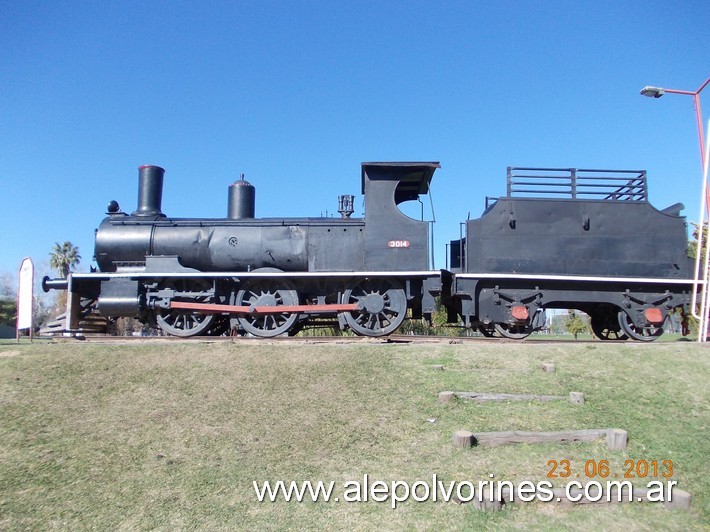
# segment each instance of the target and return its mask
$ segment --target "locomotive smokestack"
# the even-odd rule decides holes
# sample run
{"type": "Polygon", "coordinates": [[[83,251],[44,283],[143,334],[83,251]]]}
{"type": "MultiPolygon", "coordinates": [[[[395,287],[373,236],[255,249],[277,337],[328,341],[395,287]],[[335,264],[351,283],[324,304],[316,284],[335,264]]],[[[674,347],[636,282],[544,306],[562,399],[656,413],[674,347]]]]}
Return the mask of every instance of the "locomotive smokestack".
{"type": "Polygon", "coordinates": [[[247,219],[254,218],[255,214],[255,187],[244,179],[244,174],[241,174],[240,179],[228,187],[228,213],[227,217],[230,219],[247,219]]]}
{"type": "Polygon", "coordinates": [[[159,166],[149,165],[144,165],[139,167],[139,179],[138,206],[136,211],[131,214],[134,216],[165,216],[161,211],[163,180],[165,170],[159,166]]]}

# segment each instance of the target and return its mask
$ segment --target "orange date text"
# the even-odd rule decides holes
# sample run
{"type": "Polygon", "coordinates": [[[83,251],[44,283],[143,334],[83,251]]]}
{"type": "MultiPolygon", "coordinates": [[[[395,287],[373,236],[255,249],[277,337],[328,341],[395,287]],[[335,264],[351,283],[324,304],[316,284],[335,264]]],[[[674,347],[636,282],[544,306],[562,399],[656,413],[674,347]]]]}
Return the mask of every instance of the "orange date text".
{"type": "Polygon", "coordinates": [[[622,468],[617,471],[613,471],[608,460],[588,460],[582,465],[574,465],[567,459],[558,460],[552,459],[547,462],[548,467],[547,478],[577,478],[582,477],[593,478],[597,477],[604,478],[621,478],[628,479],[654,477],[672,478],[674,472],[672,460],[654,460],[650,461],[643,459],[635,460],[629,459],[625,461],[622,468]]]}

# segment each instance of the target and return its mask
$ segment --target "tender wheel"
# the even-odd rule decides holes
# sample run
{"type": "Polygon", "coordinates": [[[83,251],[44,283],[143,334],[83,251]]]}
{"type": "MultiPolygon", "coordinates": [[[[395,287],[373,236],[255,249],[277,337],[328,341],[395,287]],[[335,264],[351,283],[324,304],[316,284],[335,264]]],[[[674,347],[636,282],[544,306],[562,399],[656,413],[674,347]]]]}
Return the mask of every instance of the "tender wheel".
{"type": "Polygon", "coordinates": [[[625,311],[621,310],[618,314],[618,320],[620,328],[626,335],[634,340],[648,342],[654,341],[663,334],[663,327],[652,325],[648,327],[644,327],[640,329],[635,326],[625,311]]]}
{"type": "Polygon", "coordinates": [[[407,302],[405,293],[400,284],[395,280],[383,279],[361,280],[351,289],[346,290],[343,295],[343,304],[358,303],[362,306],[360,310],[345,313],[344,316],[347,324],[356,334],[375,337],[388,335],[395,331],[402,323],[406,315],[407,309],[407,302]]]}
{"type": "Polygon", "coordinates": [[[591,313],[591,327],[592,331],[597,338],[601,340],[626,340],[630,337],[621,330],[618,318],[619,315],[607,313],[591,313]]]}
{"type": "MultiPolygon", "coordinates": [[[[287,306],[299,304],[299,296],[293,285],[286,279],[253,278],[245,283],[242,290],[236,293],[235,304],[239,306],[287,306]]],[[[238,320],[240,325],[246,332],[259,337],[274,337],[288,332],[298,319],[298,315],[293,313],[281,313],[277,314],[253,314],[239,317],[238,320]]]]}
{"type": "Polygon", "coordinates": [[[505,338],[517,340],[523,339],[530,335],[533,331],[533,327],[526,325],[511,325],[504,323],[496,323],[494,326],[495,331],[501,336],[505,338]]]}
{"type": "MultiPolygon", "coordinates": [[[[168,334],[180,337],[189,337],[207,334],[216,320],[216,315],[205,315],[194,311],[174,309],[161,309],[155,316],[157,325],[168,334]]],[[[174,290],[178,292],[204,293],[211,290],[212,286],[210,282],[200,279],[171,279],[162,284],[161,288],[174,290]]],[[[198,295],[194,296],[175,297],[174,301],[202,302],[207,303],[211,302],[212,295],[198,295]]]]}

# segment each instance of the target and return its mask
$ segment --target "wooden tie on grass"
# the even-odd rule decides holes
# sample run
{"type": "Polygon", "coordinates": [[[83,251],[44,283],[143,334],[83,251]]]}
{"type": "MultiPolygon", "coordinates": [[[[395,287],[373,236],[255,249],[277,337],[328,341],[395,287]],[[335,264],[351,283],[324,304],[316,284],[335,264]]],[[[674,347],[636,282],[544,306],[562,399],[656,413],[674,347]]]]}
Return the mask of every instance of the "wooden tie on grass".
{"type": "Polygon", "coordinates": [[[550,395],[516,394],[500,393],[472,392],[461,392],[445,391],[438,394],[439,402],[444,403],[450,402],[454,397],[462,399],[471,400],[480,402],[489,401],[539,401],[568,400],[574,404],[584,404],[584,394],[580,392],[570,392],[569,397],[550,395]]]}
{"type": "Polygon", "coordinates": [[[456,431],[453,436],[453,441],[457,448],[466,448],[476,445],[495,446],[516,443],[539,443],[560,442],[595,441],[602,438],[606,438],[608,450],[620,450],[626,448],[628,440],[627,431],[620,429],[586,429],[584,430],[576,430],[549,432],[530,432],[516,431],[475,433],[464,430],[456,431]]]}
{"type": "Polygon", "coordinates": [[[570,402],[577,404],[584,404],[585,400],[584,394],[580,392],[570,392],[569,394],[569,398],[570,402]]]}
{"type": "Polygon", "coordinates": [[[453,437],[453,441],[456,447],[463,449],[473,446],[475,443],[475,438],[473,433],[469,431],[463,430],[459,430],[454,433],[453,437]]]}

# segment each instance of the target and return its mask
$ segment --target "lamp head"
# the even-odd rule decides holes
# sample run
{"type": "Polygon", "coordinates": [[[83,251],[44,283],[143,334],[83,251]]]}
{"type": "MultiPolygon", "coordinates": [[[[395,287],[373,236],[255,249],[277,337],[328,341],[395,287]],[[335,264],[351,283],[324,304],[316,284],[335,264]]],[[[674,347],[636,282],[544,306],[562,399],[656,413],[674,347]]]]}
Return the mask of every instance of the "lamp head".
{"type": "Polygon", "coordinates": [[[665,93],[664,89],[659,87],[645,86],[640,92],[640,94],[647,97],[658,98],[662,97],[665,93]]]}

